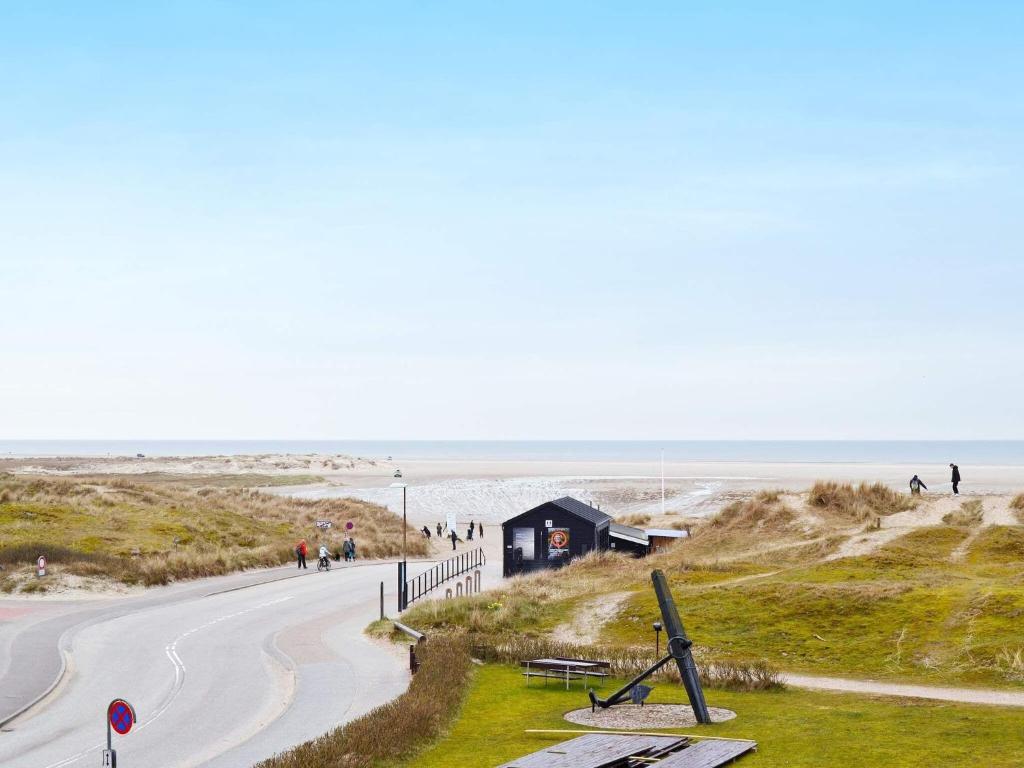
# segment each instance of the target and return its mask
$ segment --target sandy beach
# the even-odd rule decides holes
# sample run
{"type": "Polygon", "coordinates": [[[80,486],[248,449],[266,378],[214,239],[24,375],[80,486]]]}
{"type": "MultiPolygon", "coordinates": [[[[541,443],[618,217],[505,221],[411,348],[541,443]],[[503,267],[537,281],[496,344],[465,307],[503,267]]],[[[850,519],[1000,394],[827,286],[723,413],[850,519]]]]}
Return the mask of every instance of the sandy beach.
{"type": "MultiPolygon", "coordinates": [[[[664,468],[665,504],[662,516],[661,465],[657,462],[617,461],[494,460],[418,460],[400,461],[340,455],[280,454],[192,457],[61,457],[0,459],[0,471],[53,475],[123,474],[144,477],[148,474],[191,476],[235,474],[272,475],[278,484],[294,474],[298,484],[272,488],[273,492],[310,498],[351,497],[375,502],[401,513],[402,495],[395,483],[407,484],[407,512],[413,523],[434,525],[452,511],[460,522],[472,520],[492,525],[549,499],[570,495],[596,505],[615,517],[650,515],[653,524],[713,514],[730,501],[762,488],[805,489],[817,480],[881,482],[901,491],[916,472],[928,486],[927,495],[951,494],[948,467],[942,465],[800,462],[666,462],[664,468]],[[323,480],[310,484],[310,475],[323,480]]],[[[1000,495],[1024,491],[1024,465],[962,466],[961,496],[1000,495]]]]}

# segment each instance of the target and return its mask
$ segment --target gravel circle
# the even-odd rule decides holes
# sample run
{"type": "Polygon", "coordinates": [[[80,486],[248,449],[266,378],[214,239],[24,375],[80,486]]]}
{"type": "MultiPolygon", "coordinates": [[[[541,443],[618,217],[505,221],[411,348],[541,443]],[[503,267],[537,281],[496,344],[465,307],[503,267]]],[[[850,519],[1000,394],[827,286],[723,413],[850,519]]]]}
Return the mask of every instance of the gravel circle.
{"type": "MultiPolygon", "coordinates": [[[[690,727],[697,724],[692,708],[686,705],[652,704],[641,706],[630,704],[623,704],[605,709],[598,708],[594,713],[590,708],[574,710],[565,714],[565,719],[572,723],[606,729],[641,730],[660,728],[690,727]]],[[[719,708],[708,708],[712,721],[716,723],[733,719],[737,716],[732,710],[719,708]]]]}

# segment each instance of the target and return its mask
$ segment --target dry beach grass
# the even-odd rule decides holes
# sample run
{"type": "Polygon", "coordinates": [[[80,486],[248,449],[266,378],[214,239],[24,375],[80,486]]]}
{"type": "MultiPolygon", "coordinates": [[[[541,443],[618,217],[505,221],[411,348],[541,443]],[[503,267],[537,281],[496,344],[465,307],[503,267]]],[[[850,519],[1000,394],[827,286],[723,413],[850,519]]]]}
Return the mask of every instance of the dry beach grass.
{"type": "MultiPolygon", "coordinates": [[[[116,477],[59,478],[0,475],[0,589],[5,591],[46,588],[30,578],[36,556],[45,552],[58,581],[63,576],[113,580],[125,584],[157,585],[181,579],[215,575],[248,568],[278,565],[293,559],[292,549],[299,538],[306,538],[311,546],[320,541],[339,549],[344,524],[352,521],[360,558],[392,557],[401,547],[401,521],[384,508],[361,501],[332,499],[312,501],[278,496],[246,488],[199,486],[189,483],[146,483],[116,477]],[[313,523],[321,518],[332,521],[335,527],[328,534],[320,534],[313,523]]],[[[410,530],[408,538],[410,555],[426,555],[426,544],[410,530]]]]}

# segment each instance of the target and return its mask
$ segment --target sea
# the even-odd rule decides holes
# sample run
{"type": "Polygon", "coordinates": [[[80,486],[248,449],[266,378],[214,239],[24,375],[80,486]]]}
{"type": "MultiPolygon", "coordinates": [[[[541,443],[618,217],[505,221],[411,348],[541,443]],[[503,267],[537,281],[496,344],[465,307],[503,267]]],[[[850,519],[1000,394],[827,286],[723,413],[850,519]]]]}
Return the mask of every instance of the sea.
{"type": "Polygon", "coordinates": [[[1024,464],[1024,440],[747,440],[336,440],[8,440],[0,440],[0,456],[19,457],[88,456],[186,456],[290,454],[342,455],[397,460],[594,461],[650,462],[664,456],[666,461],[813,463],[944,464],[953,461],[963,464],[1008,466],[1024,464]]]}

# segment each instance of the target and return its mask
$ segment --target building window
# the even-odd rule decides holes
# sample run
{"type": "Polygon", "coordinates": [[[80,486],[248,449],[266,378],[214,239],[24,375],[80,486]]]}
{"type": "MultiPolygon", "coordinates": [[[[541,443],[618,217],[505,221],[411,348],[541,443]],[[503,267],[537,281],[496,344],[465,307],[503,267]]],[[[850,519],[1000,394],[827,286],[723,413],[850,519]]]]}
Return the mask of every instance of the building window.
{"type": "Polygon", "coordinates": [[[521,559],[525,561],[533,561],[535,558],[535,528],[526,528],[518,527],[513,529],[513,546],[514,550],[521,550],[521,559]]]}

